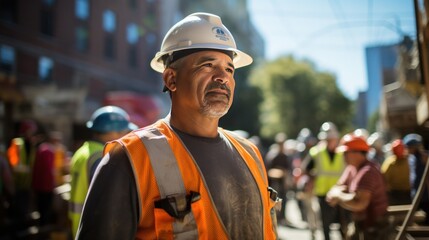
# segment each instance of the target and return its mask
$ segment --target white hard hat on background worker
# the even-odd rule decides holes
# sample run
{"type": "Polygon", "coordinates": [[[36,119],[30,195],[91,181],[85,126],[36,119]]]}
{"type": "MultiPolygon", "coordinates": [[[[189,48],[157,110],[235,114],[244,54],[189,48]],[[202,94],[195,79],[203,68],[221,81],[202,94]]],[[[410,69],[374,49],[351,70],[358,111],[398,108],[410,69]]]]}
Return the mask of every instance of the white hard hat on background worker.
{"type": "Polygon", "coordinates": [[[321,126],[318,135],[318,139],[321,140],[334,139],[338,139],[339,137],[339,133],[335,124],[331,122],[324,122],[321,126]]]}

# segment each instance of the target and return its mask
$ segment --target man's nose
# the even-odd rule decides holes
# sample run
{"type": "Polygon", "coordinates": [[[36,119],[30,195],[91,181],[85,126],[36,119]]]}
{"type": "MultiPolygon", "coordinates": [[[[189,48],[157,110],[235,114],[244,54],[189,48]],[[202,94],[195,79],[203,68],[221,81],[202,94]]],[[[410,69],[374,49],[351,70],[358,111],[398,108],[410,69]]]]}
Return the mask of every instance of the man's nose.
{"type": "Polygon", "coordinates": [[[218,68],[217,70],[216,68],[216,72],[214,76],[214,81],[220,82],[220,83],[224,84],[228,83],[228,82],[230,78],[230,74],[224,69],[222,69],[218,68]]]}

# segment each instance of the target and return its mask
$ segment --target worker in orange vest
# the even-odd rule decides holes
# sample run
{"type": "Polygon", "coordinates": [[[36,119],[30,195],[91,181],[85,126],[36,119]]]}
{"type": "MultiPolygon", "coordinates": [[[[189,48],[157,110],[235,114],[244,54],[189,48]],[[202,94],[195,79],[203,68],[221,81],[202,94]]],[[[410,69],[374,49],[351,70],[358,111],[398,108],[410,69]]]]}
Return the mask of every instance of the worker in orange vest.
{"type": "Polygon", "coordinates": [[[248,140],[219,127],[219,119],[226,114],[233,101],[235,84],[234,75],[235,69],[248,65],[252,62],[252,58],[236,48],[235,41],[228,29],[223,25],[220,17],[209,13],[194,13],[181,20],[169,30],[164,39],[160,50],[155,56],[151,63],[152,68],[162,74],[164,82],[164,91],[168,91],[171,97],[171,110],[168,116],[147,127],[136,130],[113,142],[107,144],[103,157],[95,175],[86,199],[78,232],[77,239],[259,239],[276,239],[275,205],[280,202],[275,193],[269,186],[265,167],[258,148],[248,140]]]}
{"type": "Polygon", "coordinates": [[[20,123],[18,133],[18,137],[12,139],[7,151],[7,156],[9,163],[12,168],[15,191],[14,199],[11,207],[15,217],[19,220],[27,218],[31,210],[31,195],[32,169],[37,148],[36,133],[39,130],[36,122],[32,120],[25,120],[20,123]]]}

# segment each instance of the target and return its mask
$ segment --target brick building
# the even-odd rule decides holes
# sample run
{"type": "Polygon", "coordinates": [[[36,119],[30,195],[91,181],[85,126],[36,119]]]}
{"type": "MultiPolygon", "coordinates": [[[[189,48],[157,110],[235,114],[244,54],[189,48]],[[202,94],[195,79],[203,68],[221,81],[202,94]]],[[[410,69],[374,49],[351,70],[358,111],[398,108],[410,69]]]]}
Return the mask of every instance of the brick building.
{"type": "MultiPolygon", "coordinates": [[[[76,139],[84,137],[84,124],[94,110],[104,104],[106,94],[119,91],[129,97],[137,96],[139,100],[144,95],[151,106],[159,107],[158,94],[162,87],[157,73],[150,69],[149,62],[161,43],[159,37],[164,30],[159,27],[159,12],[163,1],[143,0],[111,1],[93,0],[76,0],[72,1],[42,0],[27,1],[21,0],[0,0],[0,145],[4,146],[15,133],[12,127],[24,119],[33,118],[49,130],[61,130],[64,134],[66,142],[70,145],[76,139]]],[[[155,112],[160,109],[150,109],[155,112]]]]}

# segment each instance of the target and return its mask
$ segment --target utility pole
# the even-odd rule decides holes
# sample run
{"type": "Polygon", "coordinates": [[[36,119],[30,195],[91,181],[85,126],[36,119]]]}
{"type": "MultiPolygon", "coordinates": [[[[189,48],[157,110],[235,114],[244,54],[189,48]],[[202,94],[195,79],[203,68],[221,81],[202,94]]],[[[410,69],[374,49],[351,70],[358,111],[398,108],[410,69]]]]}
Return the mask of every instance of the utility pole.
{"type": "Polygon", "coordinates": [[[421,78],[421,82],[423,85],[424,93],[418,103],[417,108],[417,121],[419,125],[423,125],[429,118],[429,58],[428,54],[429,46],[429,27],[428,23],[429,5],[429,0],[423,0],[424,4],[424,8],[420,10],[419,4],[419,0],[414,0],[415,21],[417,34],[416,39],[418,48],[421,78]],[[422,14],[426,15],[423,19],[422,14]]]}

